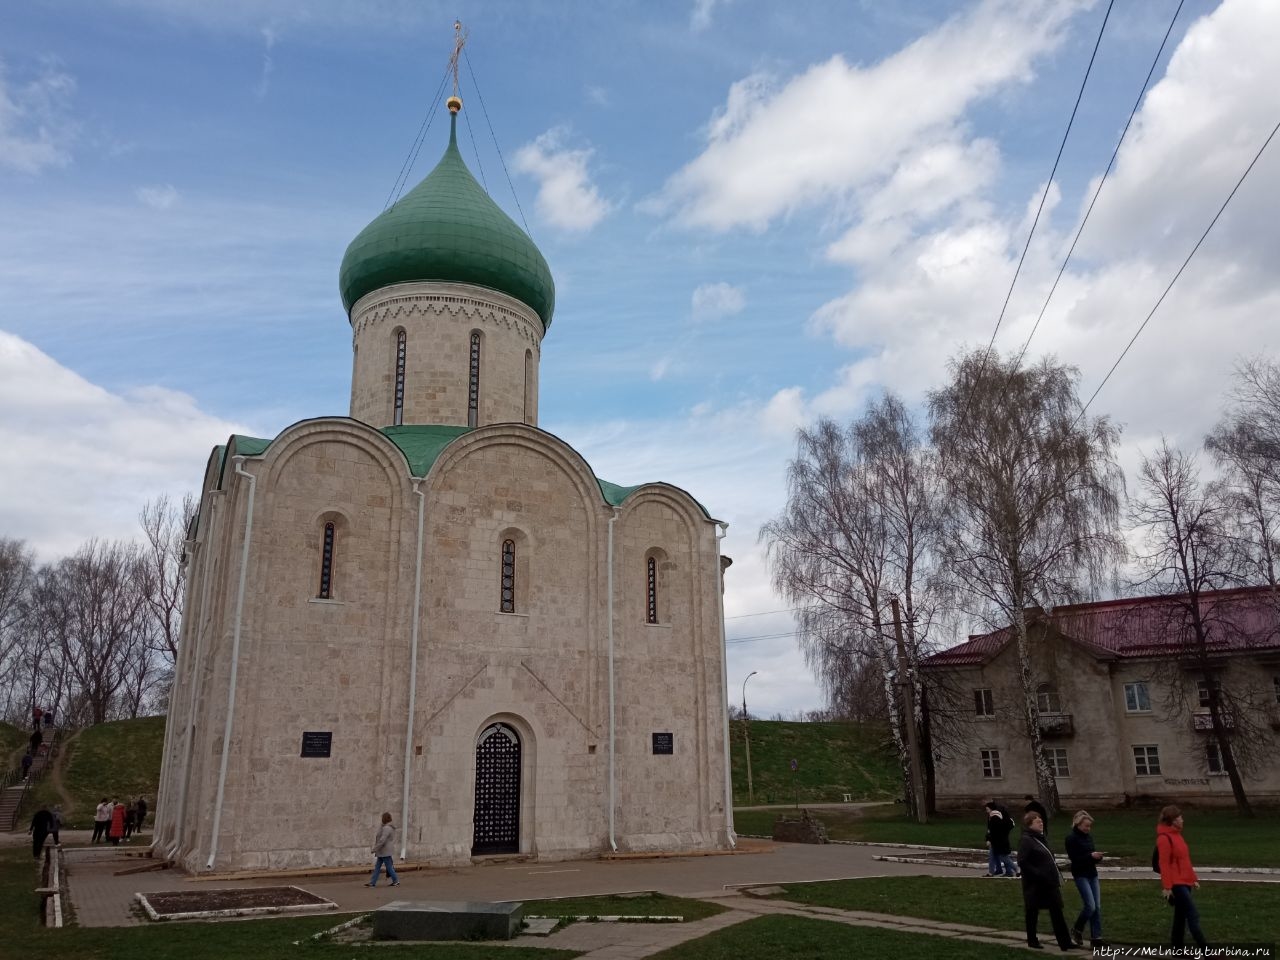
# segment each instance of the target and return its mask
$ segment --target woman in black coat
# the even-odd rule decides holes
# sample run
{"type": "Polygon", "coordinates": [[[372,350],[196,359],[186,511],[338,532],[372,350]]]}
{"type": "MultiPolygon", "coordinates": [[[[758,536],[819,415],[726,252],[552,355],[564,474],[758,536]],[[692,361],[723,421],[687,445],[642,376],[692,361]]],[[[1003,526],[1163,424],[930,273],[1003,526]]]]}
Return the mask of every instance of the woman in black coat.
{"type": "Polygon", "coordinates": [[[1018,864],[1020,869],[1025,912],[1027,943],[1029,947],[1041,949],[1037,929],[1040,909],[1048,910],[1054,934],[1061,950],[1066,951],[1074,949],[1063,911],[1063,901],[1061,893],[1061,876],[1053,854],[1045,843],[1042,818],[1038,813],[1030,812],[1023,817],[1024,826],[1018,852],[1018,864]]]}

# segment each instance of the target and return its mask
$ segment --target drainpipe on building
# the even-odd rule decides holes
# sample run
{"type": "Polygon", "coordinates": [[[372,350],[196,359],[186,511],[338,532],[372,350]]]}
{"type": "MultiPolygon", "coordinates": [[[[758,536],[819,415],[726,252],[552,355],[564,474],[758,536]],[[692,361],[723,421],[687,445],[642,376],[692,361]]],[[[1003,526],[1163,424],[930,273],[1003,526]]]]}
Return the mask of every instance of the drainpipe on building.
{"type": "Polygon", "coordinates": [[[256,477],[243,469],[245,456],[234,456],[235,474],[248,480],[248,490],[245,526],[235,612],[226,720],[224,730],[218,784],[215,802],[210,851],[206,866],[206,870],[213,867],[217,851],[229,755],[229,748],[233,723],[243,608],[252,530],[254,501],[256,488],[256,477]]]}
{"type": "Polygon", "coordinates": [[[424,526],[425,496],[421,488],[422,478],[411,478],[413,492],[418,500],[418,506],[413,609],[411,620],[411,638],[408,700],[406,724],[401,825],[400,859],[405,861],[407,852],[408,822],[412,756],[413,724],[416,706],[416,690],[419,631],[424,526]]]}
{"type": "Polygon", "coordinates": [[[722,690],[725,796],[726,835],[730,848],[736,848],[736,835],[734,830],[730,748],[727,673],[727,647],[724,623],[724,596],[723,567],[721,561],[721,542],[727,534],[728,522],[717,522],[716,545],[716,562],[719,591],[718,590],[719,616],[721,632],[722,690]]]}
{"type": "Polygon", "coordinates": [[[608,837],[611,850],[617,852],[615,832],[615,688],[614,649],[614,525],[620,513],[615,506],[608,523],[607,558],[607,621],[608,655],[609,762],[608,773],[608,837]]]}
{"type": "MultiPolygon", "coordinates": [[[[185,822],[185,812],[189,783],[192,746],[192,733],[198,696],[197,679],[203,663],[203,641],[205,632],[200,625],[201,620],[208,621],[207,605],[213,562],[211,557],[203,557],[199,605],[196,617],[189,621],[184,618],[184,626],[190,621],[195,647],[191,656],[187,684],[187,717],[184,726],[183,761],[181,767],[177,809],[171,843],[167,854],[167,858],[175,858],[181,849],[185,822]]],[[[212,491],[208,501],[208,516],[204,518],[202,537],[196,541],[203,548],[203,544],[209,542],[209,536],[214,527],[217,506],[221,495],[219,491],[212,491]]],[[[190,634],[184,641],[183,653],[192,641],[190,634]]]]}

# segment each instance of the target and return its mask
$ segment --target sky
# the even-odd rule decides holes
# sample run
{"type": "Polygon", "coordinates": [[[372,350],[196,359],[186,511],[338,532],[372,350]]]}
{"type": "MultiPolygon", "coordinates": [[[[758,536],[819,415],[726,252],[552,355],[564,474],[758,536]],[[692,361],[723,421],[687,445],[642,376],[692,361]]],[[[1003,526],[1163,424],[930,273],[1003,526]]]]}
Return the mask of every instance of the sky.
{"type": "MultiPolygon", "coordinates": [[[[134,537],[144,501],[198,488],[208,450],[235,431],[268,438],[302,417],[348,413],[351,332],[338,295],[337,269],[347,244],[388,203],[422,125],[431,117],[408,184],[426,175],[444,149],[448,119],[436,100],[459,17],[470,33],[461,75],[463,156],[500,205],[530,230],[557,279],[556,313],[542,349],[539,425],[573,444],[603,478],[626,485],[663,479],[687,489],[728,525],[726,603],[729,689],[759,716],[821,707],[822,695],[797,648],[787,603],[773,592],[759,527],[782,510],[796,429],[825,416],[847,421],[886,388],[916,407],[944,380],[948,358],[990,340],[1046,185],[1046,203],[994,344],[1007,353],[1026,342],[1178,6],[1177,0],[1115,3],[1055,177],[1048,178],[1108,5],[1105,0],[810,0],[793,6],[754,0],[572,3],[393,0],[36,0],[0,6],[0,535],[23,538],[47,561],[94,537],[134,537]]],[[[1077,366],[1085,398],[1097,388],[1280,117],[1280,5],[1272,0],[1185,0],[1112,171],[1027,351],[1077,366]]],[[[1221,413],[1235,364],[1253,355],[1275,356],[1280,299],[1280,145],[1272,144],[1090,410],[1120,425],[1127,475],[1161,438],[1195,449],[1221,413]]]]}

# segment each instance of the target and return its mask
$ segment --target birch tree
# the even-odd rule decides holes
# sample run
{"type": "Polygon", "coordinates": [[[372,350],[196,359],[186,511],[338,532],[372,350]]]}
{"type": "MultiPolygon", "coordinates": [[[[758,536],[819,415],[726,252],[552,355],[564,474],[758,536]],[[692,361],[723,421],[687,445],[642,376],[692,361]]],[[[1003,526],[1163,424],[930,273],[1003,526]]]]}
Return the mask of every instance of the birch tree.
{"type": "Polygon", "coordinates": [[[1119,433],[1106,417],[1084,417],[1077,396],[1078,371],[1047,358],[1031,367],[977,350],[951,360],[949,383],[929,395],[931,436],[938,453],[943,492],[940,550],[975,614],[994,627],[1009,626],[1015,644],[1023,717],[1041,801],[1053,812],[1060,806],[1056,782],[1045,756],[1036,694],[1037,674],[1028,637],[1027,610],[1044,609],[1088,597],[1124,551],[1117,531],[1124,486],[1122,474],[1113,456],[1119,433]]]}

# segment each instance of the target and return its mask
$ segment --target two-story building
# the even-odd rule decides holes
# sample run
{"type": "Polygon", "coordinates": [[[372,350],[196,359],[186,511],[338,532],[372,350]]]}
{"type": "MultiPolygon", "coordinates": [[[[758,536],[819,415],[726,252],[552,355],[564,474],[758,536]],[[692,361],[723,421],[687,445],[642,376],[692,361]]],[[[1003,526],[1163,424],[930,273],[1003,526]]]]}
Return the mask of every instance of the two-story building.
{"type": "MultiPolygon", "coordinates": [[[[1210,683],[1217,683],[1228,706],[1225,717],[1244,770],[1246,791],[1254,801],[1280,798],[1280,618],[1270,587],[1202,593],[1199,612],[1209,628],[1205,656],[1196,655],[1190,633],[1187,599],[1162,596],[1095,602],[1027,613],[1040,728],[1061,799],[1068,805],[1118,804],[1148,798],[1228,804],[1233,798],[1208,711],[1210,683]]],[[[1013,632],[1006,628],[982,635],[929,658],[922,664],[941,703],[934,709],[946,722],[947,732],[936,737],[937,800],[943,806],[970,805],[990,796],[1019,797],[1037,791],[1013,632]]]]}

